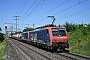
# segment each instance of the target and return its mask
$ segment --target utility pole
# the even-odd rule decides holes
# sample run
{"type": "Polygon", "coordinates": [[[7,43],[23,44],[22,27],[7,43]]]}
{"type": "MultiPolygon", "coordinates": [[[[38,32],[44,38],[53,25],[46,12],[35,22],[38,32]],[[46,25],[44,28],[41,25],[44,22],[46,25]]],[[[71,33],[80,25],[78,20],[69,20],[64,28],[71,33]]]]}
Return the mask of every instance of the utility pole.
{"type": "Polygon", "coordinates": [[[13,20],[16,20],[16,33],[17,31],[17,19],[18,21],[20,16],[13,16],[16,18],[13,20]]]}
{"type": "Polygon", "coordinates": [[[33,22],[33,28],[34,30],[34,25],[35,25],[33,22]]]}

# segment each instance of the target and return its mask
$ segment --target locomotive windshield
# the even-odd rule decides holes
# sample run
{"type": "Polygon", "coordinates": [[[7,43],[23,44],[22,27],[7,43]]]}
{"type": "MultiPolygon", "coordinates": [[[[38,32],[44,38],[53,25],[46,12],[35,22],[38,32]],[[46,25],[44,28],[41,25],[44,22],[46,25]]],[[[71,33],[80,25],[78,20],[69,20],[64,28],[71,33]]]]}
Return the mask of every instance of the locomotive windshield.
{"type": "Polygon", "coordinates": [[[66,33],[64,28],[52,28],[52,32],[53,36],[66,36],[66,33]]]}

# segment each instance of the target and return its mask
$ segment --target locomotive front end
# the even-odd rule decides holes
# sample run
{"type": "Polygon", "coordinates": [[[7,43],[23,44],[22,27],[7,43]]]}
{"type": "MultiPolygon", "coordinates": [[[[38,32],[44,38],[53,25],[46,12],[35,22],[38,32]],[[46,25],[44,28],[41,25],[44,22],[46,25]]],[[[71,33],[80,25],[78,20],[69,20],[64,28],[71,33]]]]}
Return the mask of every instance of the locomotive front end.
{"type": "Polygon", "coordinates": [[[61,50],[62,49],[69,48],[68,40],[68,36],[65,28],[63,27],[60,28],[60,27],[56,28],[52,28],[52,46],[56,48],[61,50]]]}

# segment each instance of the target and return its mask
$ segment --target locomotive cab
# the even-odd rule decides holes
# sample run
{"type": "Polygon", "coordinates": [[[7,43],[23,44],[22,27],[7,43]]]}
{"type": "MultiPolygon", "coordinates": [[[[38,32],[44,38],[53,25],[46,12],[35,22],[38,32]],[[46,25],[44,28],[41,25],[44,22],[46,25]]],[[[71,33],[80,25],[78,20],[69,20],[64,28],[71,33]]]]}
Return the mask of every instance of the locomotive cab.
{"type": "Polygon", "coordinates": [[[59,50],[67,48],[69,48],[68,39],[67,31],[66,31],[65,27],[49,27],[48,29],[50,37],[50,46],[54,48],[55,49],[59,49],[59,50]]]}

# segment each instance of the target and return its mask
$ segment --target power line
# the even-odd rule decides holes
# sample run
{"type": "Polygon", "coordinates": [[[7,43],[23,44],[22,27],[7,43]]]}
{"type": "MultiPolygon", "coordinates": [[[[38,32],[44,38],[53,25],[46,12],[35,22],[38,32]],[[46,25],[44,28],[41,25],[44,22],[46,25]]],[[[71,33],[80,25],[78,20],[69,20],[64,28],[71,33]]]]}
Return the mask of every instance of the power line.
{"type": "Polygon", "coordinates": [[[80,4],[88,0],[84,0],[80,2],[79,0],[79,3],[73,5],[65,9],[54,14],[55,15],[67,10],[80,4]]]}
{"type": "MultiPolygon", "coordinates": [[[[71,6],[65,9],[54,14],[52,15],[54,15],[58,14],[67,10],[80,4],[88,0],[84,0],[80,2],[80,0],[78,3],[71,6]]],[[[46,19],[47,18],[40,20],[42,21],[46,19]]],[[[39,20],[39,22],[40,22],[40,21],[39,20]]]]}
{"type": "Polygon", "coordinates": [[[17,15],[18,14],[23,2],[23,0],[22,0],[19,7],[17,11],[17,15]]]}
{"type": "Polygon", "coordinates": [[[0,16],[2,21],[5,23],[5,22],[2,17],[0,14],[0,16]]]}
{"type": "Polygon", "coordinates": [[[36,2],[37,0],[34,1],[34,2],[25,13],[22,17],[23,17],[27,14],[26,13],[30,12],[29,11],[33,6],[36,2]]]}
{"type": "Polygon", "coordinates": [[[44,0],[40,3],[41,0],[36,4],[36,5],[31,11],[25,18],[23,21],[31,14],[41,5],[44,0]]]}
{"type": "Polygon", "coordinates": [[[48,13],[49,13],[55,9],[66,3],[68,0],[65,0],[65,1],[55,7],[42,15],[34,20],[38,19],[43,16],[47,14],[48,13]]]}
{"type": "Polygon", "coordinates": [[[27,16],[28,16],[32,13],[41,5],[43,1],[40,3],[41,0],[38,2],[38,3],[32,10],[27,16]]]}
{"type": "Polygon", "coordinates": [[[25,0],[25,1],[22,7],[20,13],[19,11],[19,16],[21,14],[25,7],[28,1],[29,0],[25,0]]]}
{"type": "Polygon", "coordinates": [[[23,0],[25,1],[22,0],[21,4],[19,5],[22,6],[21,9],[19,9],[18,15],[20,15],[24,9],[28,1],[29,0],[23,0]]]}
{"type": "MultiPolygon", "coordinates": [[[[38,6],[43,6],[41,5],[44,0],[40,3],[38,1],[38,5],[36,5],[36,8],[40,7],[38,6]]],[[[31,7],[34,5],[37,0],[35,0],[32,6],[31,7]]],[[[34,7],[32,11],[36,10],[35,9],[35,7],[34,7]]],[[[28,16],[24,19],[23,19],[22,23],[23,22],[28,16]]],[[[34,22],[33,24],[33,29],[34,27],[34,22]]],[[[30,8],[31,9],[30,7],[28,10],[28,12],[30,8]]],[[[26,11],[25,15],[27,13],[26,11]]],[[[45,1],[45,3],[46,3],[46,2],[45,1]]],[[[43,5],[44,5],[44,4],[43,3],[43,5]]]]}
{"type": "MultiPolygon", "coordinates": [[[[82,13],[86,11],[90,10],[90,8],[83,10],[72,14],[64,17],[58,18],[57,20],[66,18],[74,15],[82,13]]],[[[44,20],[48,18],[45,18],[43,19],[38,22],[37,23],[39,23],[44,20]]],[[[35,23],[35,24],[36,24],[36,23],[35,23]]]]}
{"type": "Polygon", "coordinates": [[[58,19],[57,20],[69,17],[80,13],[84,12],[88,10],[90,10],[90,8],[83,10],[72,14],[58,19]]]}
{"type": "Polygon", "coordinates": [[[42,19],[39,21],[34,24],[36,24],[41,22],[42,21],[47,19],[47,17],[43,19],[42,19]]]}

